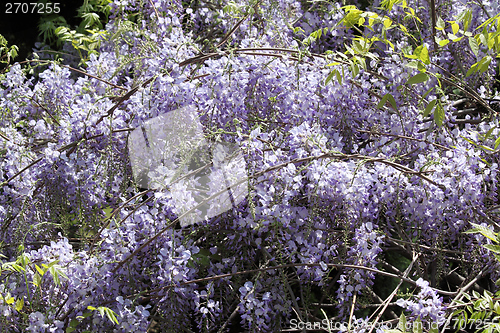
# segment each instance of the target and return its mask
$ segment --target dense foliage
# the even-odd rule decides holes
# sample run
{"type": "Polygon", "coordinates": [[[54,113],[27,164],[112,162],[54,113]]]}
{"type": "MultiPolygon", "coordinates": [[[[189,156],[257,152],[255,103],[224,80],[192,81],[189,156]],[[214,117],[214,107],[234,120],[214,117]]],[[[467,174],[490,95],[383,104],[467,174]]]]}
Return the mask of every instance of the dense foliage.
{"type": "Polygon", "coordinates": [[[500,206],[498,198],[500,128],[498,122],[497,59],[500,49],[498,2],[418,1],[385,0],[375,4],[295,1],[289,0],[225,1],[112,1],[105,30],[96,26],[91,38],[62,29],[56,31],[69,40],[85,67],[76,71],[74,57],[54,61],[37,58],[23,66],[15,64],[2,74],[0,96],[0,226],[3,260],[0,285],[0,332],[195,332],[310,330],[367,332],[396,329],[396,323],[423,324],[423,330],[437,332],[458,322],[480,328],[500,314],[500,307],[494,296],[499,266],[491,251],[497,251],[500,206]],[[230,208],[214,216],[200,207],[217,196],[216,185],[228,179],[213,177],[200,186],[200,161],[185,163],[205,147],[174,161],[182,173],[194,174],[194,186],[180,182],[145,188],[132,169],[128,138],[133,130],[181,108],[194,111],[192,122],[201,123],[204,143],[237,146],[245,161],[245,192],[230,208]],[[198,221],[182,222],[185,215],[194,214],[198,221]],[[202,186],[209,187],[205,196],[199,193],[202,186]],[[485,319],[480,325],[469,318],[485,319]]]}

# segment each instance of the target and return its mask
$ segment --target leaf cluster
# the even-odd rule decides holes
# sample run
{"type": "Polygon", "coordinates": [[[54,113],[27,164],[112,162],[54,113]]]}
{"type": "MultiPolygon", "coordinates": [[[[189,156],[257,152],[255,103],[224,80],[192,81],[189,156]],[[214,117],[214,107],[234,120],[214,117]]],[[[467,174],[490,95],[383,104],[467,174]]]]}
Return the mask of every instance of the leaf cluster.
{"type": "Polygon", "coordinates": [[[91,54],[96,54],[102,40],[108,34],[103,30],[109,18],[111,0],[85,0],[83,4],[77,10],[77,17],[82,20],[78,27],[71,27],[66,20],[61,14],[55,14],[45,15],[40,19],[39,26],[39,34],[42,38],[42,42],[47,45],[50,45],[60,50],[65,43],[70,43],[78,53],[83,64],[91,54]]]}
{"type": "Polygon", "coordinates": [[[13,59],[17,56],[19,50],[17,46],[16,45],[8,46],[8,42],[5,38],[4,36],[0,35],[0,63],[8,65],[11,61],[13,59]]]}
{"type": "MultiPolygon", "coordinates": [[[[453,317],[459,320],[455,320],[455,329],[461,329],[469,325],[474,326],[479,332],[500,332],[500,325],[498,322],[500,319],[500,290],[493,294],[486,290],[481,294],[474,290],[470,293],[464,294],[466,301],[458,300],[456,302],[460,308],[453,312],[453,317]]],[[[492,242],[481,246],[492,252],[496,259],[500,261],[500,233],[496,232],[485,226],[474,223],[471,223],[473,228],[463,233],[469,234],[479,234],[492,242]]],[[[500,279],[496,281],[496,285],[500,285],[500,279]]]]}

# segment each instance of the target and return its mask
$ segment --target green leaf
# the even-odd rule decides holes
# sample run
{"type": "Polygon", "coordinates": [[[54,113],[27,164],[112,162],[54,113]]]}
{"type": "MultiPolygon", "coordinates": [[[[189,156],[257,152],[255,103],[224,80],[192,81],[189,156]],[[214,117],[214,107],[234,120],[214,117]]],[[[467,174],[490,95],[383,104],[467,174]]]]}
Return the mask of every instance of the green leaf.
{"type": "Polygon", "coordinates": [[[428,50],[424,45],[420,45],[422,46],[417,47],[414,52],[414,56],[415,54],[419,60],[420,59],[424,64],[429,65],[430,63],[429,55],[428,50]]]}
{"type": "Polygon", "coordinates": [[[479,45],[477,41],[474,37],[469,37],[469,45],[472,51],[477,58],[479,50],[479,45]]]}
{"type": "Polygon", "coordinates": [[[482,73],[486,72],[487,71],[492,59],[490,56],[486,56],[481,60],[479,65],[478,66],[478,70],[482,73]]]}
{"type": "Polygon", "coordinates": [[[436,104],[437,100],[438,99],[435,99],[430,102],[429,103],[425,109],[423,113],[423,116],[424,118],[428,116],[436,104]]]}
{"type": "Polygon", "coordinates": [[[452,22],[451,25],[453,34],[455,34],[456,35],[459,30],[459,24],[455,23],[457,22],[452,22]]]}
{"type": "MultiPolygon", "coordinates": [[[[90,312],[85,312],[87,313],[83,313],[82,316],[77,316],[76,318],[80,319],[84,319],[89,317],[93,314],[90,312]]],[[[95,308],[91,307],[92,308],[95,310],[95,308]]]]}
{"type": "Polygon", "coordinates": [[[45,272],[45,271],[41,269],[38,265],[35,264],[35,267],[37,271],[40,275],[41,276],[43,276],[45,272]]]}
{"type": "Polygon", "coordinates": [[[351,65],[351,71],[353,78],[357,76],[359,73],[359,66],[357,64],[353,63],[351,65]]]}
{"type": "Polygon", "coordinates": [[[477,143],[470,139],[465,137],[461,136],[461,138],[473,145],[476,146],[477,146],[477,143]]]}
{"type": "Polygon", "coordinates": [[[500,144],[500,135],[495,141],[494,145],[494,149],[497,149],[500,144]]]}
{"type": "Polygon", "coordinates": [[[105,308],[104,311],[105,312],[107,316],[110,321],[116,324],[120,324],[119,323],[116,317],[116,313],[112,310],[108,308],[105,308]]]}
{"type": "Polygon", "coordinates": [[[31,263],[31,261],[27,255],[23,253],[18,258],[16,262],[20,263],[24,269],[25,268],[31,263]]]}
{"type": "Polygon", "coordinates": [[[445,24],[444,20],[440,17],[438,17],[436,24],[436,29],[439,30],[444,30],[445,26],[445,24]]]}
{"type": "Polygon", "coordinates": [[[61,284],[61,279],[58,277],[62,276],[62,277],[67,279],[68,278],[61,269],[62,268],[58,265],[54,265],[50,267],[49,266],[49,271],[53,278],[55,283],[58,287],[59,284],[61,284]]]}
{"type": "Polygon", "coordinates": [[[448,34],[448,37],[451,41],[456,42],[461,41],[459,40],[463,39],[464,36],[458,37],[457,36],[452,34],[448,34]]]}
{"type": "Polygon", "coordinates": [[[413,333],[423,333],[423,325],[419,316],[414,322],[413,325],[413,333]]]}
{"type": "Polygon", "coordinates": [[[496,129],[496,126],[493,127],[487,131],[487,132],[484,136],[484,140],[487,140],[491,135],[494,129],[496,129]]]}
{"type": "Polygon", "coordinates": [[[486,31],[482,34],[478,35],[480,42],[487,47],[488,47],[489,41],[488,42],[489,36],[489,35],[486,31]]]}
{"type": "Polygon", "coordinates": [[[426,81],[430,78],[429,77],[426,73],[419,73],[409,79],[406,83],[411,85],[421,83],[426,81]]]}
{"type": "Polygon", "coordinates": [[[388,94],[388,101],[389,101],[391,105],[394,110],[397,110],[397,104],[394,98],[391,94],[388,94]]]}
{"type": "Polygon", "coordinates": [[[335,72],[337,80],[340,85],[342,84],[342,77],[339,71],[337,70],[333,71],[335,72]]]}
{"type": "Polygon", "coordinates": [[[426,98],[434,89],[434,87],[431,87],[422,97],[422,99],[426,98]]]}
{"type": "Polygon", "coordinates": [[[495,302],[493,308],[493,309],[498,316],[500,313],[500,304],[499,302],[495,302]]]}
{"type": "Polygon", "coordinates": [[[18,299],[15,304],[15,308],[17,311],[21,311],[23,309],[24,305],[24,300],[22,297],[18,299]]]}
{"type": "Polygon", "coordinates": [[[463,20],[463,22],[464,30],[467,31],[470,24],[472,20],[472,13],[470,9],[466,10],[463,20]]]}
{"type": "Polygon", "coordinates": [[[477,63],[476,63],[472,65],[469,69],[466,74],[466,77],[468,77],[477,71],[477,63]]]}
{"type": "Polygon", "coordinates": [[[37,274],[34,274],[32,282],[36,287],[39,287],[41,284],[42,278],[40,274],[36,273],[37,274]]]}
{"type": "Polygon", "coordinates": [[[400,330],[404,332],[406,331],[407,322],[406,315],[405,317],[404,313],[401,313],[397,327],[400,330]]]}
{"type": "Polygon", "coordinates": [[[499,13],[495,16],[490,18],[486,21],[483,23],[477,28],[475,29],[477,30],[481,29],[481,28],[486,26],[490,24],[491,23],[500,16],[500,13],[499,13]]]}
{"type": "Polygon", "coordinates": [[[447,39],[443,39],[445,40],[440,40],[438,43],[440,47],[443,47],[447,45],[447,43],[448,45],[450,41],[447,39]]]}
{"type": "Polygon", "coordinates": [[[360,58],[362,57],[358,58],[358,60],[361,66],[364,70],[368,70],[367,69],[365,58],[360,58]]]}
{"type": "Polygon", "coordinates": [[[492,151],[493,151],[495,150],[487,146],[481,145],[479,145],[479,147],[485,150],[492,151]]]}
{"type": "Polygon", "coordinates": [[[347,27],[350,28],[354,26],[356,24],[358,24],[361,17],[360,16],[362,12],[363,11],[356,9],[352,9],[354,10],[350,10],[349,12],[344,18],[341,22],[342,23],[347,27]]]}
{"type": "Polygon", "coordinates": [[[327,77],[325,81],[325,86],[328,85],[329,82],[332,81],[333,77],[334,77],[335,73],[333,70],[327,77]]]}
{"type": "Polygon", "coordinates": [[[418,61],[414,60],[409,62],[404,66],[415,69],[418,69],[420,64],[422,64],[418,61]]]}
{"type": "Polygon", "coordinates": [[[483,247],[495,253],[499,253],[500,255],[500,245],[492,244],[487,244],[483,245],[483,247]]]}
{"type": "Polygon", "coordinates": [[[491,62],[492,58],[489,56],[485,56],[479,61],[472,65],[468,71],[467,72],[466,77],[467,77],[476,72],[479,71],[482,73],[484,73],[488,68],[491,62]]]}
{"type": "Polygon", "coordinates": [[[443,108],[440,102],[438,102],[434,110],[434,121],[440,128],[442,125],[445,117],[445,113],[443,108]]]}
{"type": "Polygon", "coordinates": [[[493,231],[488,228],[475,223],[470,222],[470,224],[475,228],[466,231],[463,233],[468,234],[479,233],[486,237],[495,242],[497,242],[496,235],[493,231]]]}
{"type": "Polygon", "coordinates": [[[15,263],[8,263],[11,265],[8,265],[12,268],[11,271],[14,270],[18,272],[19,273],[24,272],[25,270],[25,268],[15,263]]]}
{"type": "Polygon", "coordinates": [[[55,260],[51,262],[50,262],[47,267],[49,268],[54,266],[58,264],[59,262],[59,260],[55,260]]]}
{"type": "Polygon", "coordinates": [[[388,98],[389,97],[387,96],[391,94],[385,94],[387,95],[384,95],[380,101],[377,106],[378,109],[383,108],[383,107],[386,103],[388,98]]]}
{"type": "Polygon", "coordinates": [[[55,29],[55,34],[60,35],[61,35],[65,34],[69,32],[69,29],[67,27],[61,26],[55,29]]]}
{"type": "Polygon", "coordinates": [[[392,24],[392,20],[388,18],[384,19],[384,20],[383,24],[385,28],[390,28],[392,24]]]}
{"type": "Polygon", "coordinates": [[[397,104],[394,98],[391,94],[388,93],[384,95],[381,100],[378,104],[377,106],[378,108],[382,108],[386,103],[388,100],[394,110],[397,110],[397,104]]]}
{"type": "Polygon", "coordinates": [[[72,332],[75,330],[76,330],[76,328],[80,323],[81,322],[76,319],[72,319],[69,324],[69,326],[67,330],[66,331],[67,333],[72,332]]]}

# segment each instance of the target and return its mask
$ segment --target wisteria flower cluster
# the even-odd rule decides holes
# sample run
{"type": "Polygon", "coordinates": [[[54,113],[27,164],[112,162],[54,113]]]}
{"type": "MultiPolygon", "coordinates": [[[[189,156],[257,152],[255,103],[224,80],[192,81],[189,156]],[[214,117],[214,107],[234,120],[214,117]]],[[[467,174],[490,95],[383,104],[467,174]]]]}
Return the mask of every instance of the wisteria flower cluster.
{"type": "Polygon", "coordinates": [[[280,0],[233,1],[117,0],[110,2],[111,14],[99,51],[90,55],[85,68],[76,69],[74,59],[40,60],[10,66],[0,78],[0,238],[2,261],[0,275],[0,332],[278,332],[290,328],[292,322],[322,322],[354,323],[361,320],[363,325],[342,325],[352,331],[372,331],[377,327],[390,327],[404,308],[416,318],[443,323],[452,315],[447,306],[467,288],[491,289],[499,267],[478,239],[464,233],[471,223],[498,228],[499,126],[494,104],[500,98],[495,87],[495,65],[482,60],[495,55],[493,38],[500,4],[450,1],[435,6],[417,1],[389,1],[347,4],[280,0]],[[399,296],[420,287],[419,292],[408,299],[399,296]],[[471,66],[482,68],[466,75],[471,66]],[[486,29],[481,38],[475,29],[486,29]],[[481,285],[468,283],[475,278],[481,285]]]}
{"type": "Polygon", "coordinates": [[[442,324],[445,320],[445,306],[443,305],[442,298],[437,295],[436,291],[429,286],[429,282],[419,278],[416,282],[417,286],[421,288],[419,292],[415,297],[415,301],[411,300],[398,299],[396,303],[401,307],[411,312],[411,315],[416,318],[434,323],[442,324]]]}

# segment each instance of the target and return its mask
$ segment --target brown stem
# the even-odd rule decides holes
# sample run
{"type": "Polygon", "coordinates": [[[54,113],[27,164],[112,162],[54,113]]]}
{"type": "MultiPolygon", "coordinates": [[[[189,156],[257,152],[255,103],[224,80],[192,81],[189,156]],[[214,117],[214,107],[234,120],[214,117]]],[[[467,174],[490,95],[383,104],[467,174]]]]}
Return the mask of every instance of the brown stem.
{"type": "MultiPolygon", "coordinates": [[[[223,45],[228,41],[230,37],[237,29],[250,15],[250,10],[243,18],[238,21],[235,25],[226,35],[221,42],[217,45],[216,44],[216,48],[220,48],[223,45]]],[[[257,11],[258,6],[262,3],[263,0],[260,0],[253,6],[254,12],[257,11]]]]}
{"type": "Polygon", "coordinates": [[[9,138],[2,133],[0,131],[0,137],[1,137],[7,141],[11,141],[9,138]]]}
{"type": "MultiPolygon", "coordinates": [[[[285,264],[249,270],[235,272],[197,279],[184,282],[177,284],[168,285],[166,286],[151,290],[150,293],[158,292],[164,290],[172,288],[176,288],[192,284],[197,284],[231,277],[241,275],[243,275],[273,270],[295,267],[317,267],[322,266],[318,263],[293,263],[291,264],[285,264]]],[[[416,281],[406,277],[390,273],[373,268],[358,265],[338,264],[331,264],[324,264],[328,267],[342,269],[356,269],[363,270],[377,274],[398,279],[404,282],[410,283],[412,285],[417,286],[416,281]]],[[[457,292],[451,292],[433,288],[437,293],[447,296],[453,296],[457,295],[457,292]]],[[[159,295],[150,295],[147,299],[163,297],[159,295]]],[[[134,297],[137,295],[132,295],[129,297],[134,297]]]]}
{"type": "MultiPolygon", "coordinates": [[[[84,75],[93,78],[109,85],[115,88],[123,90],[127,90],[125,87],[119,86],[96,76],[83,71],[72,67],[67,65],[57,64],[59,66],[64,67],[73,71],[84,75]]],[[[26,60],[24,61],[18,62],[15,64],[21,64],[35,62],[50,64],[48,63],[54,63],[53,61],[43,60],[26,60]]]]}
{"type": "MultiPolygon", "coordinates": [[[[484,269],[477,274],[475,278],[470,281],[467,285],[461,288],[456,292],[456,296],[448,306],[448,308],[452,307],[456,303],[460,302],[464,296],[464,295],[470,288],[474,286],[479,279],[486,273],[486,269],[484,269]]],[[[445,324],[443,326],[443,330],[442,328],[441,333],[445,333],[445,332],[449,325],[453,317],[453,313],[450,313],[445,324]]]]}
{"type": "MultiPolygon", "coordinates": [[[[371,333],[375,327],[377,323],[385,312],[390,303],[403,283],[403,279],[400,279],[399,283],[398,284],[391,293],[382,304],[383,304],[380,309],[379,313],[371,325],[370,329],[368,333],[371,333]]],[[[419,256],[418,254],[413,253],[413,259],[409,266],[406,269],[402,276],[402,277],[407,278],[407,277],[411,271],[413,266],[417,260],[419,256]]],[[[371,319],[376,312],[374,312],[370,318],[371,319]]]]}
{"type": "Polygon", "coordinates": [[[394,137],[421,142],[423,142],[427,144],[430,144],[440,149],[446,150],[450,150],[450,148],[442,145],[430,142],[427,140],[423,139],[419,139],[401,135],[397,135],[388,133],[383,133],[376,131],[372,131],[360,130],[358,129],[359,132],[361,132],[376,135],[380,135],[394,137]]]}
{"type": "Polygon", "coordinates": [[[438,48],[435,38],[436,36],[436,24],[437,20],[436,15],[435,0],[430,0],[431,17],[432,31],[432,38],[433,42],[434,50],[437,50],[438,48]]]}
{"type": "MultiPolygon", "coordinates": [[[[312,162],[312,161],[326,158],[349,159],[357,159],[362,160],[365,162],[379,162],[392,167],[401,172],[415,175],[423,179],[445,191],[446,187],[430,179],[421,172],[419,171],[415,171],[400,164],[381,158],[375,158],[358,154],[351,154],[351,155],[336,153],[326,153],[319,156],[311,156],[302,158],[298,158],[284,163],[279,164],[262,171],[256,173],[250,176],[252,178],[256,178],[268,172],[283,168],[292,163],[312,162]]],[[[211,200],[226,192],[228,189],[223,189],[202,201],[199,204],[188,210],[165,227],[135,250],[126,258],[120,262],[118,264],[112,271],[114,273],[133,257],[169,229],[180,221],[181,219],[211,200]]],[[[243,179],[234,184],[231,184],[231,187],[235,187],[247,181],[247,179],[243,179]]]]}

